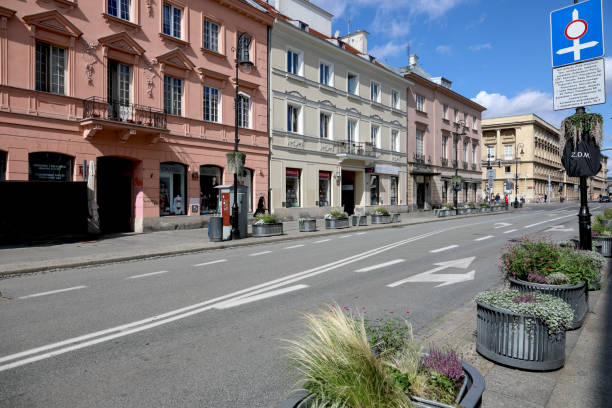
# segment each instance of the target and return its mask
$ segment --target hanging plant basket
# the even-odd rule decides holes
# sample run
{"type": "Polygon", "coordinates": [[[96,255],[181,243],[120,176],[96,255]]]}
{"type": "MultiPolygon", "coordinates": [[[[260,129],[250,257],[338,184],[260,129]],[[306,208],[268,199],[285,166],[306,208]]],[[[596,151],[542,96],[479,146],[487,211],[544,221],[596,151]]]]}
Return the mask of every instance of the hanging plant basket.
{"type": "Polygon", "coordinates": [[[583,135],[583,132],[588,132],[590,136],[594,138],[597,144],[600,145],[602,140],[603,118],[601,114],[595,113],[578,113],[564,119],[561,124],[561,140],[566,143],[571,141],[576,145],[583,135]]]}
{"type": "Polygon", "coordinates": [[[246,154],[242,152],[232,152],[226,154],[227,164],[227,168],[229,172],[237,174],[242,176],[245,166],[246,154]]]}
{"type": "Polygon", "coordinates": [[[603,119],[601,114],[589,113],[578,113],[564,119],[560,127],[561,139],[563,144],[562,163],[569,177],[595,176],[601,168],[601,154],[600,147],[602,140],[603,119]]]}

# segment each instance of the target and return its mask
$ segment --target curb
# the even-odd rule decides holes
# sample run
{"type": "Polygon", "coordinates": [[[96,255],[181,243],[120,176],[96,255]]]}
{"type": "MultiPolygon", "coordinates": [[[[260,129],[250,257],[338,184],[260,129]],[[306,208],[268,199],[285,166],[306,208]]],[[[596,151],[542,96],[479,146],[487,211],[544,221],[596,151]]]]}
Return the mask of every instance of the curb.
{"type": "MultiPolygon", "coordinates": [[[[340,234],[346,234],[351,228],[339,230],[323,230],[319,233],[315,234],[297,235],[291,236],[287,235],[289,234],[266,238],[249,237],[244,240],[234,242],[230,241],[213,247],[209,246],[201,246],[164,251],[159,251],[132,255],[116,256],[108,258],[98,259],[85,259],[63,262],[55,262],[51,261],[41,262],[38,265],[21,267],[22,266],[12,267],[9,263],[8,268],[0,269],[0,279],[8,276],[34,273],[65,269],[124,262],[136,260],[179,255],[214,250],[231,248],[302,239],[309,236],[326,236],[340,234]],[[245,241],[252,238],[254,241],[245,241]]],[[[457,219],[470,218],[484,216],[496,216],[515,212],[515,210],[508,210],[495,213],[484,213],[465,215],[456,215],[452,217],[439,217],[406,223],[402,223],[371,225],[360,227],[354,227],[362,231],[365,230],[374,230],[392,228],[400,228],[406,226],[432,223],[457,219]]]]}

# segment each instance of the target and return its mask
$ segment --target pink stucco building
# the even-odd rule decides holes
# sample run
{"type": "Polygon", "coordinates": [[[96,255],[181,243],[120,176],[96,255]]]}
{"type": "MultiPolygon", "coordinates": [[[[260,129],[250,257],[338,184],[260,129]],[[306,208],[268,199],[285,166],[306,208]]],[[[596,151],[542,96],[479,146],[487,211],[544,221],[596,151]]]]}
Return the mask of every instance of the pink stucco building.
{"type": "Polygon", "coordinates": [[[235,46],[238,33],[246,33],[251,40],[247,53],[254,65],[250,72],[239,72],[239,99],[240,150],[246,153],[246,172],[241,181],[250,187],[250,206],[268,192],[267,48],[268,34],[273,18],[256,5],[237,0],[100,0],[56,0],[38,1],[4,0],[0,8],[0,180],[45,180],[78,181],[83,179],[90,162],[95,162],[97,200],[102,231],[140,231],[203,224],[207,212],[216,210],[216,184],[233,183],[233,174],[226,171],[226,153],[232,151],[234,138],[235,46]]]}
{"type": "Polygon", "coordinates": [[[418,56],[410,55],[410,64],[405,70],[405,76],[414,84],[408,87],[407,98],[408,128],[407,135],[408,171],[410,175],[407,201],[411,209],[427,209],[438,208],[446,204],[454,204],[453,178],[455,171],[461,179],[457,199],[459,205],[470,202],[474,203],[482,199],[481,182],[481,157],[482,139],[481,114],[486,108],[452,90],[450,81],[442,77],[432,77],[418,65],[418,56]]]}

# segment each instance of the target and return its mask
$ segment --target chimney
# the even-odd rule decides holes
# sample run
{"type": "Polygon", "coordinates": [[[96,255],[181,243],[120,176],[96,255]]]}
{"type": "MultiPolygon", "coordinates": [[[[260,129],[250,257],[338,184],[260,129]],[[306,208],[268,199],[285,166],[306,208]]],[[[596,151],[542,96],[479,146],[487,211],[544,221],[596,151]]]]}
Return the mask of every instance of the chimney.
{"type": "Polygon", "coordinates": [[[418,61],[419,57],[415,54],[410,54],[409,57],[409,66],[410,68],[414,68],[418,65],[418,61]]]}
{"type": "Polygon", "coordinates": [[[369,33],[363,30],[357,30],[355,33],[349,34],[340,38],[351,46],[355,48],[362,54],[367,54],[367,40],[369,33]]]}

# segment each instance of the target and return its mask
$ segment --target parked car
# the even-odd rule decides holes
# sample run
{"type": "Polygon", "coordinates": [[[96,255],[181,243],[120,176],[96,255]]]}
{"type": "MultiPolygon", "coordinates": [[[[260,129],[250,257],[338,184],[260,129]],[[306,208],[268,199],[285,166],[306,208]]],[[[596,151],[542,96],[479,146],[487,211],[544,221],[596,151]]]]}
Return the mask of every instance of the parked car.
{"type": "Polygon", "coordinates": [[[600,197],[599,202],[610,202],[610,196],[606,195],[600,197]]]}

